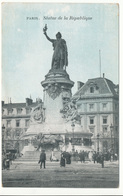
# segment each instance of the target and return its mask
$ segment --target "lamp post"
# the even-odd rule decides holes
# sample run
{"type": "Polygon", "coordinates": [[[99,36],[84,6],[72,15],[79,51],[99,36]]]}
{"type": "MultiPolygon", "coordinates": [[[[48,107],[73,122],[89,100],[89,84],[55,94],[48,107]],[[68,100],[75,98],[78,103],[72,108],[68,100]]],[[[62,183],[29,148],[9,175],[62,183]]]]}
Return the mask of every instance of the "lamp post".
{"type": "Polygon", "coordinates": [[[97,137],[97,152],[99,152],[99,136],[100,136],[98,132],[97,137]]]}
{"type": "Polygon", "coordinates": [[[73,139],[72,150],[74,153],[74,129],[75,125],[73,121],[72,122],[71,127],[72,127],[73,139]]]}
{"type": "Polygon", "coordinates": [[[111,133],[111,150],[113,153],[113,159],[114,157],[114,151],[113,140],[112,135],[113,137],[113,127],[112,123],[110,127],[111,133]]]}
{"type": "Polygon", "coordinates": [[[44,106],[43,109],[44,112],[43,115],[44,113],[43,118],[44,123],[45,121],[45,112],[46,108],[44,106]]]}
{"type": "Polygon", "coordinates": [[[2,130],[2,152],[5,152],[6,148],[5,141],[6,137],[5,139],[5,127],[3,123],[2,130]]]}

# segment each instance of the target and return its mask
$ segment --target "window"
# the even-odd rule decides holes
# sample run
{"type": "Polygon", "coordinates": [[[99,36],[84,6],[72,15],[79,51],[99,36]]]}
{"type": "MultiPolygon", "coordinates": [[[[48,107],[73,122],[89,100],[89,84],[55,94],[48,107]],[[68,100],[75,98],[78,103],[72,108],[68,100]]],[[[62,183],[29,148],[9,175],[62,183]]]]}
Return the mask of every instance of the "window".
{"type": "Polygon", "coordinates": [[[16,127],[20,127],[20,120],[16,120],[16,127]]]}
{"type": "Polygon", "coordinates": [[[115,124],[118,124],[118,117],[116,115],[115,120],[115,124]]]}
{"type": "Polygon", "coordinates": [[[4,109],[2,109],[2,115],[4,115],[4,109]]]}
{"type": "Polygon", "coordinates": [[[82,142],[82,139],[80,138],[71,138],[72,145],[77,145],[81,146],[82,142]]]}
{"type": "Polygon", "coordinates": [[[22,110],[21,108],[17,108],[17,114],[21,114],[22,110]]]}
{"type": "Polygon", "coordinates": [[[7,137],[12,135],[11,134],[10,129],[9,128],[7,131],[6,129],[6,135],[7,137]]]}
{"type": "Polygon", "coordinates": [[[77,109],[81,111],[82,107],[82,104],[80,103],[77,104],[77,109]]]}
{"type": "Polygon", "coordinates": [[[89,109],[91,112],[94,108],[94,104],[89,104],[89,109]]]}
{"type": "Polygon", "coordinates": [[[7,127],[10,128],[11,126],[11,121],[9,120],[7,120],[7,127]]]}
{"type": "Polygon", "coordinates": [[[106,109],[107,105],[107,103],[103,103],[102,106],[103,104],[103,109],[106,109]]]}
{"type": "Polygon", "coordinates": [[[12,109],[8,109],[8,115],[11,115],[13,110],[12,109]]]}
{"type": "Polygon", "coordinates": [[[94,118],[90,118],[90,124],[94,124],[94,118]]]}
{"type": "Polygon", "coordinates": [[[90,93],[94,93],[94,87],[90,87],[90,93]]]}
{"type": "Polygon", "coordinates": [[[83,138],[83,142],[84,146],[90,146],[90,139],[86,138],[83,138]]]}
{"type": "Polygon", "coordinates": [[[31,108],[26,108],[26,114],[29,114],[31,112],[31,108]]]}
{"type": "Polygon", "coordinates": [[[16,134],[15,132],[16,136],[20,136],[20,130],[18,130],[20,129],[16,130],[16,134]]]}
{"type": "Polygon", "coordinates": [[[103,117],[103,124],[107,124],[107,117],[103,117]]]}
{"type": "Polygon", "coordinates": [[[30,122],[29,118],[28,120],[25,120],[25,126],[28,127],[29,127],[30,122]]]}

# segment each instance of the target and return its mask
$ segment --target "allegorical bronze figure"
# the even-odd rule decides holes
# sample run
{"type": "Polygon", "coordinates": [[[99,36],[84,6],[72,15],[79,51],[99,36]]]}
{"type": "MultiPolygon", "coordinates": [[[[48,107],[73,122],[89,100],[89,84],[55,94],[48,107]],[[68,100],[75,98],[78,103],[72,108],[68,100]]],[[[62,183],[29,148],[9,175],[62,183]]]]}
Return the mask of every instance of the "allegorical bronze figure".
{"type": "Polygon", "coordinates": [[[54,51],[53,55],[52,60],[51,68],[54,69],[66,69],[66,66],[68,66],[68,55],[66,42],[63,38],[62,40],[62,36],[60,32],[59,31],[56,35],[56,39],[50,39],[47,34],[46,32],[47,30],[47,25],[45,25],[45,27],[43,29],[44,34],[49,41],[52,42],[54,51]]]}

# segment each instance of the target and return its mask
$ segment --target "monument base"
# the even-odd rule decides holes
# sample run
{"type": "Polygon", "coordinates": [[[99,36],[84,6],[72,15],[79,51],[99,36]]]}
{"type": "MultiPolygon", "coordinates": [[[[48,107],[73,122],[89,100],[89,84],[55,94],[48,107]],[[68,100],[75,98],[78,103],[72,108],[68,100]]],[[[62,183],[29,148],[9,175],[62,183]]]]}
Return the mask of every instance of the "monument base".
{"type": "Polygon", "coordinates": [[[90,133],[86,134],[82,132],[82,128],[81,128],[79,115],[77,110],[77,106],[75,104],[71,99],[72,95],[71,90],[74,84],[74,82],[70,80],[69,76],[66,71],[67,70],[59,69],[51,69],[45,77],[45,80],[41,82],[42,85],[44,89],[44,98],[43,103],[40,103],[32,112],[31,118],[30,121],[31,121],[29,129],[27,131],[22,137],[23,140],[31,140],[32,145],[38,149],[43,148],[47,150],[55,149],[59,151],[64,151],[65,150],[72,151],[78,149],[77,146],[82,146],[82,141],[84,137],[90,138],[90,133]],[[79,143],[74,145],[74,149],[73,146],[74,140],[79,141],[79,143]]]}
{"type": "Polygon", "coordinates": [[[88,149],[88,151],[92,150],[90,146],[83,146],[82,140],[85,138],[89,140],[93,134],[89,133],[82,132],[81,127],[79,124],[76,124],[73,132],[70,122],[66,122],[68,123],[60,124],[49,124],[43,123],[45,124],[39,124],[31,125],[29,129],[28,129],[26,133],[22,138],[23,140],[27,140],[29,142],[28,146],[25,146],[22,152],[23,155],[26,151],[34,151],[44,149],[48,151],[52,151],[53,149],[60,152],[61,151],[69,151],[67,152],[73,151],[73,144],[74,146],[74,151],[76,150],[78,151],[88,149]]]}

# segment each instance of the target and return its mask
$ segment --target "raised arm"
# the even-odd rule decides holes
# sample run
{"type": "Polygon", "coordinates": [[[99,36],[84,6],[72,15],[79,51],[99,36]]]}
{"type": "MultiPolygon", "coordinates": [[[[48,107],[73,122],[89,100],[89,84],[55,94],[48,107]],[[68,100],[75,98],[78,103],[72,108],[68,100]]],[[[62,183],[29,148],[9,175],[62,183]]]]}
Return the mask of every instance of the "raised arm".
{"type": "Polygon", "coordinates": [[[53,43],[54,41],[54,39],[50,39],[45,31],[44,34],[48,40],[49,41],[53,43]]]}

